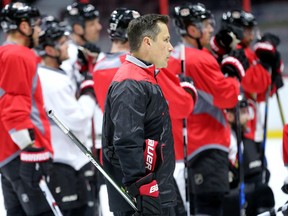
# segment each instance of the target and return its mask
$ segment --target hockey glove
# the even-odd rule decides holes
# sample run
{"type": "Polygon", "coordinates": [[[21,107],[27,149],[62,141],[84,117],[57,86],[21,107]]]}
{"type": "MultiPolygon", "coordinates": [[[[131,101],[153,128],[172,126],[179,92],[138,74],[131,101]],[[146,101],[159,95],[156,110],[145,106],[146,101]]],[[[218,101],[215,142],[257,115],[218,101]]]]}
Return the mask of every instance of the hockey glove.
{"type": "Polygon", "coordinates": [[[94,82],[91,75],[87,73],[84,80],[81,83],[79,89],[79,96],[85,95],[89,95],[95,99],[96,99],[96,96],[94,90],[94,82]]]}
{"type": "Polygon", "coordinates": [[[221,63],[221,69],[222,73],[226,76],[237,77],[241,82],[241,79],[245,76],[245,72],[249,67],[250,65],[246,56],[243,49],[240,49],[232,51],[231,55],[223,59],[221,63]]]}
{"type": "Polygon", "coordinates": [[[40,180],[43,176],[47,176],[52,165],[52,161],[50,157],[50,153],[46,150],[44,148],[40,148],[29,146],[22,151],[20,155],[21,164],[20,165],[20,176],[24,182],[26,182],[29,186],[34,187],[38,187],[40,180]]]}
{"type": "Polygon", "coordinates": [[[268,33],[267,33],[263,35],[263,36],[254,46],[254,50],[256,54],[260,60],[262,65],[268,70],[270,68],[275,68],[279,67],[281,60],[279,52],[277,51],[277,47],[280,43],[280,38],[275,35],[268,33]]]}
{"type": "Polygon", "coordinates": [[[194,84],[191,78],[182,74],[180,74],[179,77],[180,82],[180,86],[192,96],[194,103],[196,103],[198,99],[198,94],[196,88],[195,89],[194,84]]]}
{"type": "Polygon", "coordinates": [[[154,175],[155,174],[151,173],[144,177],[127,187],[127,192],[137,199],[137,209],[140,211],[135,215],[148,216],[157,216],[161,215],[161,203],[159,195],[158,185],[156,180],[154,179],[154,175]]]}
{"type": "Polygon", "coordinates": [[[92,43],[87,42],[84,46],[80,46],[78,49],[77,62],[76,62],[79,68],[79,72],[83,74],[83,73],[87,73],[89,70],[89,65],[93,65],[95,64],[99,54],[101,51],[99,47],[92,43]]]}
{"type": "Polygon", "coordinates": [[[211,39],[210,44],[211,48],[218,56],[222,56],[231,52],[231,50],[235,49],[237,44],[241,41],[237,39],[235,34],[233,32],[225,30],[221,30],[211,39]]]}

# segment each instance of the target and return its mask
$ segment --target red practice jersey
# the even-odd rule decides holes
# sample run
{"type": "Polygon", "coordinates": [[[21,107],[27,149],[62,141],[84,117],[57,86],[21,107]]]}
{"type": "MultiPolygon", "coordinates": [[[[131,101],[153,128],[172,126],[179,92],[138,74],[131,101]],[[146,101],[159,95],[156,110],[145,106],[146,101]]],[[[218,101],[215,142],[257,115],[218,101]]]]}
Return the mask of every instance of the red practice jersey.
{"type": "Polygon", "coordinates": [[[93,73],[94,89],[96,96],[97,102],[101,109],[104,113],[104,109],[106,98],[108,91],[110,85],[114,76],[118,69],[122,64],[125,61],[126,53],[120,52],[122,53],[111,53],[105,54],[105,57],[97,63],[94,69],[93,73]]]}
{"type": "MultiPolygon", "coordinates": [[[[225,108],[231,108],[235,106],[237,102],[237,98],[239,94],[239,83],[237,79],[229,77],[225,78],[221,71],[218,63],[216,60],[208,50],[200,50],[190,47],[185,47],[185,69],[184,73],[193,80],[198,92],[198,99],[195,105],[193,113],[189,115],[187,120],[188,140],[188,159],[205,150],[212,149],[220,149],[228,152],[230,141],[230,130],[224,111],[225,108]]],[[[182,73],[180,55],[181,57],[181,45],[175,47],[172,53],[172,57],[169,62],[168,70],[175,74],[179,74],[182,73]]],[[[182,125],[179,120],[177,125],[182,128],[182,125]]]]}
{"type": "Polygon", "coordinates": [[[48,119],[44,109],[44,107],[40,82],[37,72],[36,57],[35,53],[30,49],[23,46],[12,44],[7,44],[0,47],[0,59],[1,63],[0,72],[0,135],[1,139],[0,144],[0,165],[3,165],[13,159],[20,153],[20,149],[12,140],[10,136],[12,132],[24,129],[34,129],[35,133],[35,145],[39,147],[44,147],[52,153],[52,148],[50,140],[50,128],[48,119]]]}

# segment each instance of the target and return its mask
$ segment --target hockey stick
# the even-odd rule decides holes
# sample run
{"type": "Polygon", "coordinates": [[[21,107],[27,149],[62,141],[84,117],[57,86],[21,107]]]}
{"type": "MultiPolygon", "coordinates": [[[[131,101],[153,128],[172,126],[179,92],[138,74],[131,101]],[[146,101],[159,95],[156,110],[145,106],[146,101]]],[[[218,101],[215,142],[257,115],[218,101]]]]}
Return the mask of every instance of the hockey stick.
{"type": "MultiPolygon", "coordinates": [[[[190,216],[190,203],[189,188],[188,171],[188,167],[187,150],[188,146],[187,145],[188,141],[187,124],[187,118],[184,118],[183,121],[183,137],[184,155],[184,170],[185,188],[186,207],[187,216],[190,216]]],[[[181,71],[185,76],[185,46],[183,43],[181,46],[181,71]]]]}
{"type": "MultiPolygon", "coordinates": [[[[269,97],[271,90],[272,86],[270,85],[269,85],[265,95],[265,108],[264,112],[265,116],[264,117],[263,134],[263,138],[261,151],[262,171],[262,183],[265,183],[266,179],[266,175],[265,164],[266,163],[265,156],[266,143],[267,135],[267,129],[268,115],[269,97]]],[[[269,70],[270,74],[272,73],[269,70]]]]}
{"type": "Polygon", "coordinates": [[[47,185],[45,179],[44,181],[44,177],[40,180],[39,185],[39,186],[45,197],[49,205],[55,216],[63,216],[63,215],[60,210],[54,198],[47,185]]]}
{"type": "Polygon", "coordinates": [[[282,106],[279,95],[278,90],[276,90],[276,97],[279,109],[281,119],[283,128],[285,124],[285,120],[284,113],[282,107],[282,106]]]}
{"type": "Polygon", "coordinates": [[[119,187],[115,181],[112,178],[104,169],[100,163],[95,159],[94,159],[92,154],[79,140],[70,130],[69,128],[62,123],[52,110],[49,110],[48,112],[48,116],[52,119],[65,134],[75,143],[78,147],[89,159],[93,164],[104,176],[111,184],[120,194],[135,211],[137,212],[138,210],[132,197],[129,196],[125,191],[125,189],[119,187]]]}
{"type": "Polygon", "coordinates": [[[241,95],[239,95],[238,98],[238,102],[235,108],[235,116],[236,132],[237,146],[238,152],[237,150],[238,160],[239,180],[239,200],[240,216],[245,216],[246,214],[246,210],[245,187],[244,175],[243,158],[242,138],[242,133],[240,119],[240,105],[241,95]]]}

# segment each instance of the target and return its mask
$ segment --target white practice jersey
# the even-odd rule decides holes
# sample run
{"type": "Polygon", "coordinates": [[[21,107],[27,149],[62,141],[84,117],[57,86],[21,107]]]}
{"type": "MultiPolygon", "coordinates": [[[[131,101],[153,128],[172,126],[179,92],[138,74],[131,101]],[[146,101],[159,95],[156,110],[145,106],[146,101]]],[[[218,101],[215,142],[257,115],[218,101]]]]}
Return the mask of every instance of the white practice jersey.
{"type": "MultiPolygon", "coordinates": [[[[90,96],[86,95],[81,96],[78,101],[76,100],[72,82],[64,71],[50,68],[43,66],[38,66],[38,73],[41,81],[45,107],[46,111],[52,109],[59,118],[75,135],[84,145],[86,142],[85,130],[94,113],[96,104],[94,99],[90,96]]],[[[54,162],[58,162],[68,164],[78,170],[90,161],[73,142],[56,124],[51,121],[51,139],[54,152],[54,162]]]]}
{"type": "MultiPolygon", "coordinates": [[[[66,72],[68,76],[71,81],[72,87],[76,95],[76,93],[78,84],[83,80],[83,76],[80,73],[76,63],[77,62],[78,48],[76,44],[72,41],[70,41],[68,48],[69,59],[63,61],[60,67],[66,72]]],[[[102,111],[98,105],[96,105],[94,116],[93,118],[94,124],[95,147],[97,148],[101,148],[102,123],[103,115],[102,111]]],[[[90,120],[86,127],[87,146],[92,147],[93,144],[92,139],[93,135],[92,134],[92,120],[90,120]]],[[[104,58],[105,56],[104,52],[100,52],[100,53],[97,59],[97,62],[104,58]]]]}

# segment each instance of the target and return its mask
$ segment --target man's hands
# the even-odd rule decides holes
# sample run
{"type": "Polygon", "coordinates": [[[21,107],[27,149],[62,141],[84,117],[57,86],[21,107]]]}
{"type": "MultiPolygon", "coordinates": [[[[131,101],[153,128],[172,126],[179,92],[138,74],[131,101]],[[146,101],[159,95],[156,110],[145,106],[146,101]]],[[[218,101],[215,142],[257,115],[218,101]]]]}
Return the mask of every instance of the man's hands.
{"type": "Polygon", "coordinates": [[[43,148],[39,148],[30,146],[26,148],[20,153],[20,158],[21,162],[20,167],[20,176],[29,186],[34,187],[38,187],[39,182],[42,177],[48,175],[50,169],[52,164],[52,161],[50,157],[50,153],[46,150],[43,148]]]}
{"type": "Polygon", "coordinates": [[[249,67],[250,65],[246,56],[243,49],[240,49],[232,51],[231,55],[230,55],[222,60],[221,65],[221,69],[223,74],[227,76],[239,78],[237,79],[240,80],[245,76],[245,72],[249,67]]]}
{"type": "Polygon", "coordinates": [[[79,72],[83,74],[89,71],[89,65],[93,65],[95,64],[99,54],[101,51],[99,47],[92,43],[87,42],[85,45],[81,46],[78,47],[77,64],[79,68],[79,72]]]}
{"type": "Polygon", "coordinates": [[[261,64],[268,70],[271,70],[272,75],[271,73],[272,83],[274,84],[273,88],[276,88],[276,90],[280,88],[284,85],[283,80],[281,75],[284,69],[284,64],[283,64],[280,52],[277,50],[277,46],[281,43],[279,37],[270,33],[265,33],[262,37],[254,46],[254,50],[256,54],[260,60],[261,64]]]}
{"type": "Polygon", "coordinates": [[[185,76],[184,74],[179,74],[181,75],[178,75],[180,82],[180,86],[192,96],[194,102],[195,104],[198,99],[198,94],[196,88],[195,89],[194,84],[192,80],[189,76],[185,76]]]}
{"type": "Polygon", "coordinates": [[[232,31],[225,30],[221,30],[211,39],[210,44],[211,48],[217,55],[222,56],[229,53],[236,48],[236,45],[241,41],[239,40],[238,40],[236,36],[232,31]]]}
{"type": "Polygon", "coordinates": [[[161,202],[159,196],[159,191],[157,182],[154,178],[154,174],[150,173],[129,186],[127,188],[128,193],[135,197],[137,201],[137,209],[139,210],[138,215],[145,216],[160,216],[161,214],[161,202]]]}
{"type": "Polygon", "coordinates": [[[81,83],[79,89],[79,96],[85,95],[89,95],[94,98],[95,98],[96,101],[96,96],[94,90],[94,82],[92,76],[88,73],[86,73],[84,79],[81,83]]]}

